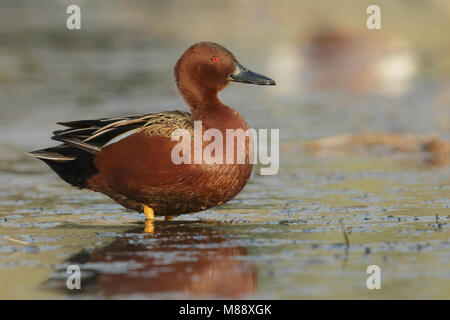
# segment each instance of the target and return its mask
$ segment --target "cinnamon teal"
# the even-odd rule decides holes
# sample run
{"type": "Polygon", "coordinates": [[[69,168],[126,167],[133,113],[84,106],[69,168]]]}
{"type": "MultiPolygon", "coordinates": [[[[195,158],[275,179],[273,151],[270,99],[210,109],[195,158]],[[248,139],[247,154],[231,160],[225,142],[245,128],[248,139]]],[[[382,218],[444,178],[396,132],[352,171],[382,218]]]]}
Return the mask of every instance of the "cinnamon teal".
{"type": "MultiPolygon", "coordinates": [[[[171,136],[176,129],[184,129],[193,132],[194,121],[202,121],[203,129],[214,128],[225,134],[226,129],[248,129],[247,123],[239,113],[219,100],[218,92],[226,87],[231,81],[263,85],[276,85],[272,79],[253,72],[242,66],[231,52],[219,44],[207,42],[200,42],[188,48],[175,65],[175,77],[178,88],[190,108],[191,113],[183,111],[172,111],[135,116],[72,121],[57,123],[68,128],[54,132],[52,138],[63,143],[59,145],[29,153],[46,163],[65,181],[76,187],[103,193],[126,208],[145,213],[147,219],[153,219],[155,214],[165,216],[173,216],[201,211],[224,203],[236,196],[243,188],[249,179],[253,165],[248,161],[242,164],[203,163],[199,164],[175,164],[171,158],[171,152],[178,141],[172,141],[171,136]]],[[[248,157],[251,141],[244,145],[248,157]]]]}

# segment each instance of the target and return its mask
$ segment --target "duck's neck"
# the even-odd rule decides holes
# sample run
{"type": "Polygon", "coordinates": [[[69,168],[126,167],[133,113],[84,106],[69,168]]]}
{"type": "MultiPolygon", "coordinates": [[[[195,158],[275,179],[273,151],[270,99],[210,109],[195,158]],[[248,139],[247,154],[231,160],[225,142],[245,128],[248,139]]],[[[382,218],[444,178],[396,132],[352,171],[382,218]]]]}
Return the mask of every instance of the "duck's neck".
{"type": "Polygon", "coordinates": [[[194,119],[195,120],[206,120],[212,116],[214,112],[224,108],[229,108],[222,103],[218,97],[217,91],[205,91],[201,92],[198,90],[190,90],[190,91],[182,93],[186,101],[189,106],[194,119]]]}
{"type": "Polygon", "coordinates": [[[202,121],[203,125],[208,128],[216,128],[220,130],[229,129],[236,129],[240,128],[244,130],[248,128],[247,124],[241,115],[235,110],[221,102],[218,96],[218,92],[213,90],[209,91],[190,90],[189,92],[182,90],[180,90],[183,96],[190,107],[190,108],[194,121],[202,121]]]}

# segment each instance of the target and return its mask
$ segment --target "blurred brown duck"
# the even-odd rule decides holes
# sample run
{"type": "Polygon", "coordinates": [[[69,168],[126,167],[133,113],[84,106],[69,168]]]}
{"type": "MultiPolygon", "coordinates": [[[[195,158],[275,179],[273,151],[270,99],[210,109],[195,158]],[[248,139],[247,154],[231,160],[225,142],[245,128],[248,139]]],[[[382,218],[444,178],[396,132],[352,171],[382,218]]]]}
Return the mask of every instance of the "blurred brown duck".
{"type": "MultiPolygon", "coordinates": [[[[180,58],[175,67],[175,77],[178,88],[190,108],[191,113],[183,111],[171,111],[140,116],[132,116],[63,122],[58,123],[68,129],[55,131],[52,139],[62,142],[61,145],[29,153],[46,163],[64,180],[75,187],[96,191],[105,194],[126,208],[146,213],[147,219],[153,219],[154,215],[173,216],[201,211],[224,203],[238,194],[246,184],[251,174],[252,165],[248,160],[251,141],[245,145],[247,160],[244,164],[174,164],[171,158],[172,149],[179,142],[170,140],[172,132],[177,129],[185,129],[193,133],[194,121],[201,120],[203,129],[214,128],[219,130],[225,135],[226,129],[248,129],[247,123],[239,113],[221,102],[218,97],[218,92],[226,87],[231,81],[264,85],[276,85],[273,80],[249,70],[241,65],[230,51],[218,44],[207,42],[201,42],[190,47],[180,58]]],[[[203,143],[203,149],[208,144],[203,143]]]]}

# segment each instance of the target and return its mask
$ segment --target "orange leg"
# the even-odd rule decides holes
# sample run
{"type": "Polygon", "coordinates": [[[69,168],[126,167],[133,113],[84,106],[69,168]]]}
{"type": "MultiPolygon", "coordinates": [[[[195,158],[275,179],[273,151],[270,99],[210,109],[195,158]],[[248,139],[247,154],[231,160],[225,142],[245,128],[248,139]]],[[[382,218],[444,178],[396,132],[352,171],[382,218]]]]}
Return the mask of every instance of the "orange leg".
{"type": "Polygon", "coordinates": [[[146,220],[154,220],[155,218],[154,214],[154,210],[150,207],[146,205],[144,205],[144,213],[146,217],[146,220]]]}
{"type": "Polygon", "coordinates": [[[175,217],[172,216],[165,216],[164,221],[170,221],[175,217]]]}
{"type": "Polygon", "coordinates": [[[154,231],[154,221],[155,219],[154,214],[154,210],[150,207],[146,205],[144,205],[144,213],[146,217],[145,223],[145,227],[144,232],[147,233],[153,233],[154,231]]]}

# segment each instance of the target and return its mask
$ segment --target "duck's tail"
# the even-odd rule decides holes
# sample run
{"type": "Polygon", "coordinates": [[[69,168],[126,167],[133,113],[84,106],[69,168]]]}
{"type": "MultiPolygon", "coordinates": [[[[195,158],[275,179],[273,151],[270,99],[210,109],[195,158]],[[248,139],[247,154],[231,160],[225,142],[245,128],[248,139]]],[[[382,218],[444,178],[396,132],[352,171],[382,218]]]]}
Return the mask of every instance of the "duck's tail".
{"type": "Polygon", "coordinates": [[[27,154],[43,161],[53,169],[63,180],[76,187],[81,188],[87,188],[87,181],[90,177],[98,172],[98,171],[93,162],[95,155],[80,149],[64,144],[57,146],[31,152],[27,154]]]}

